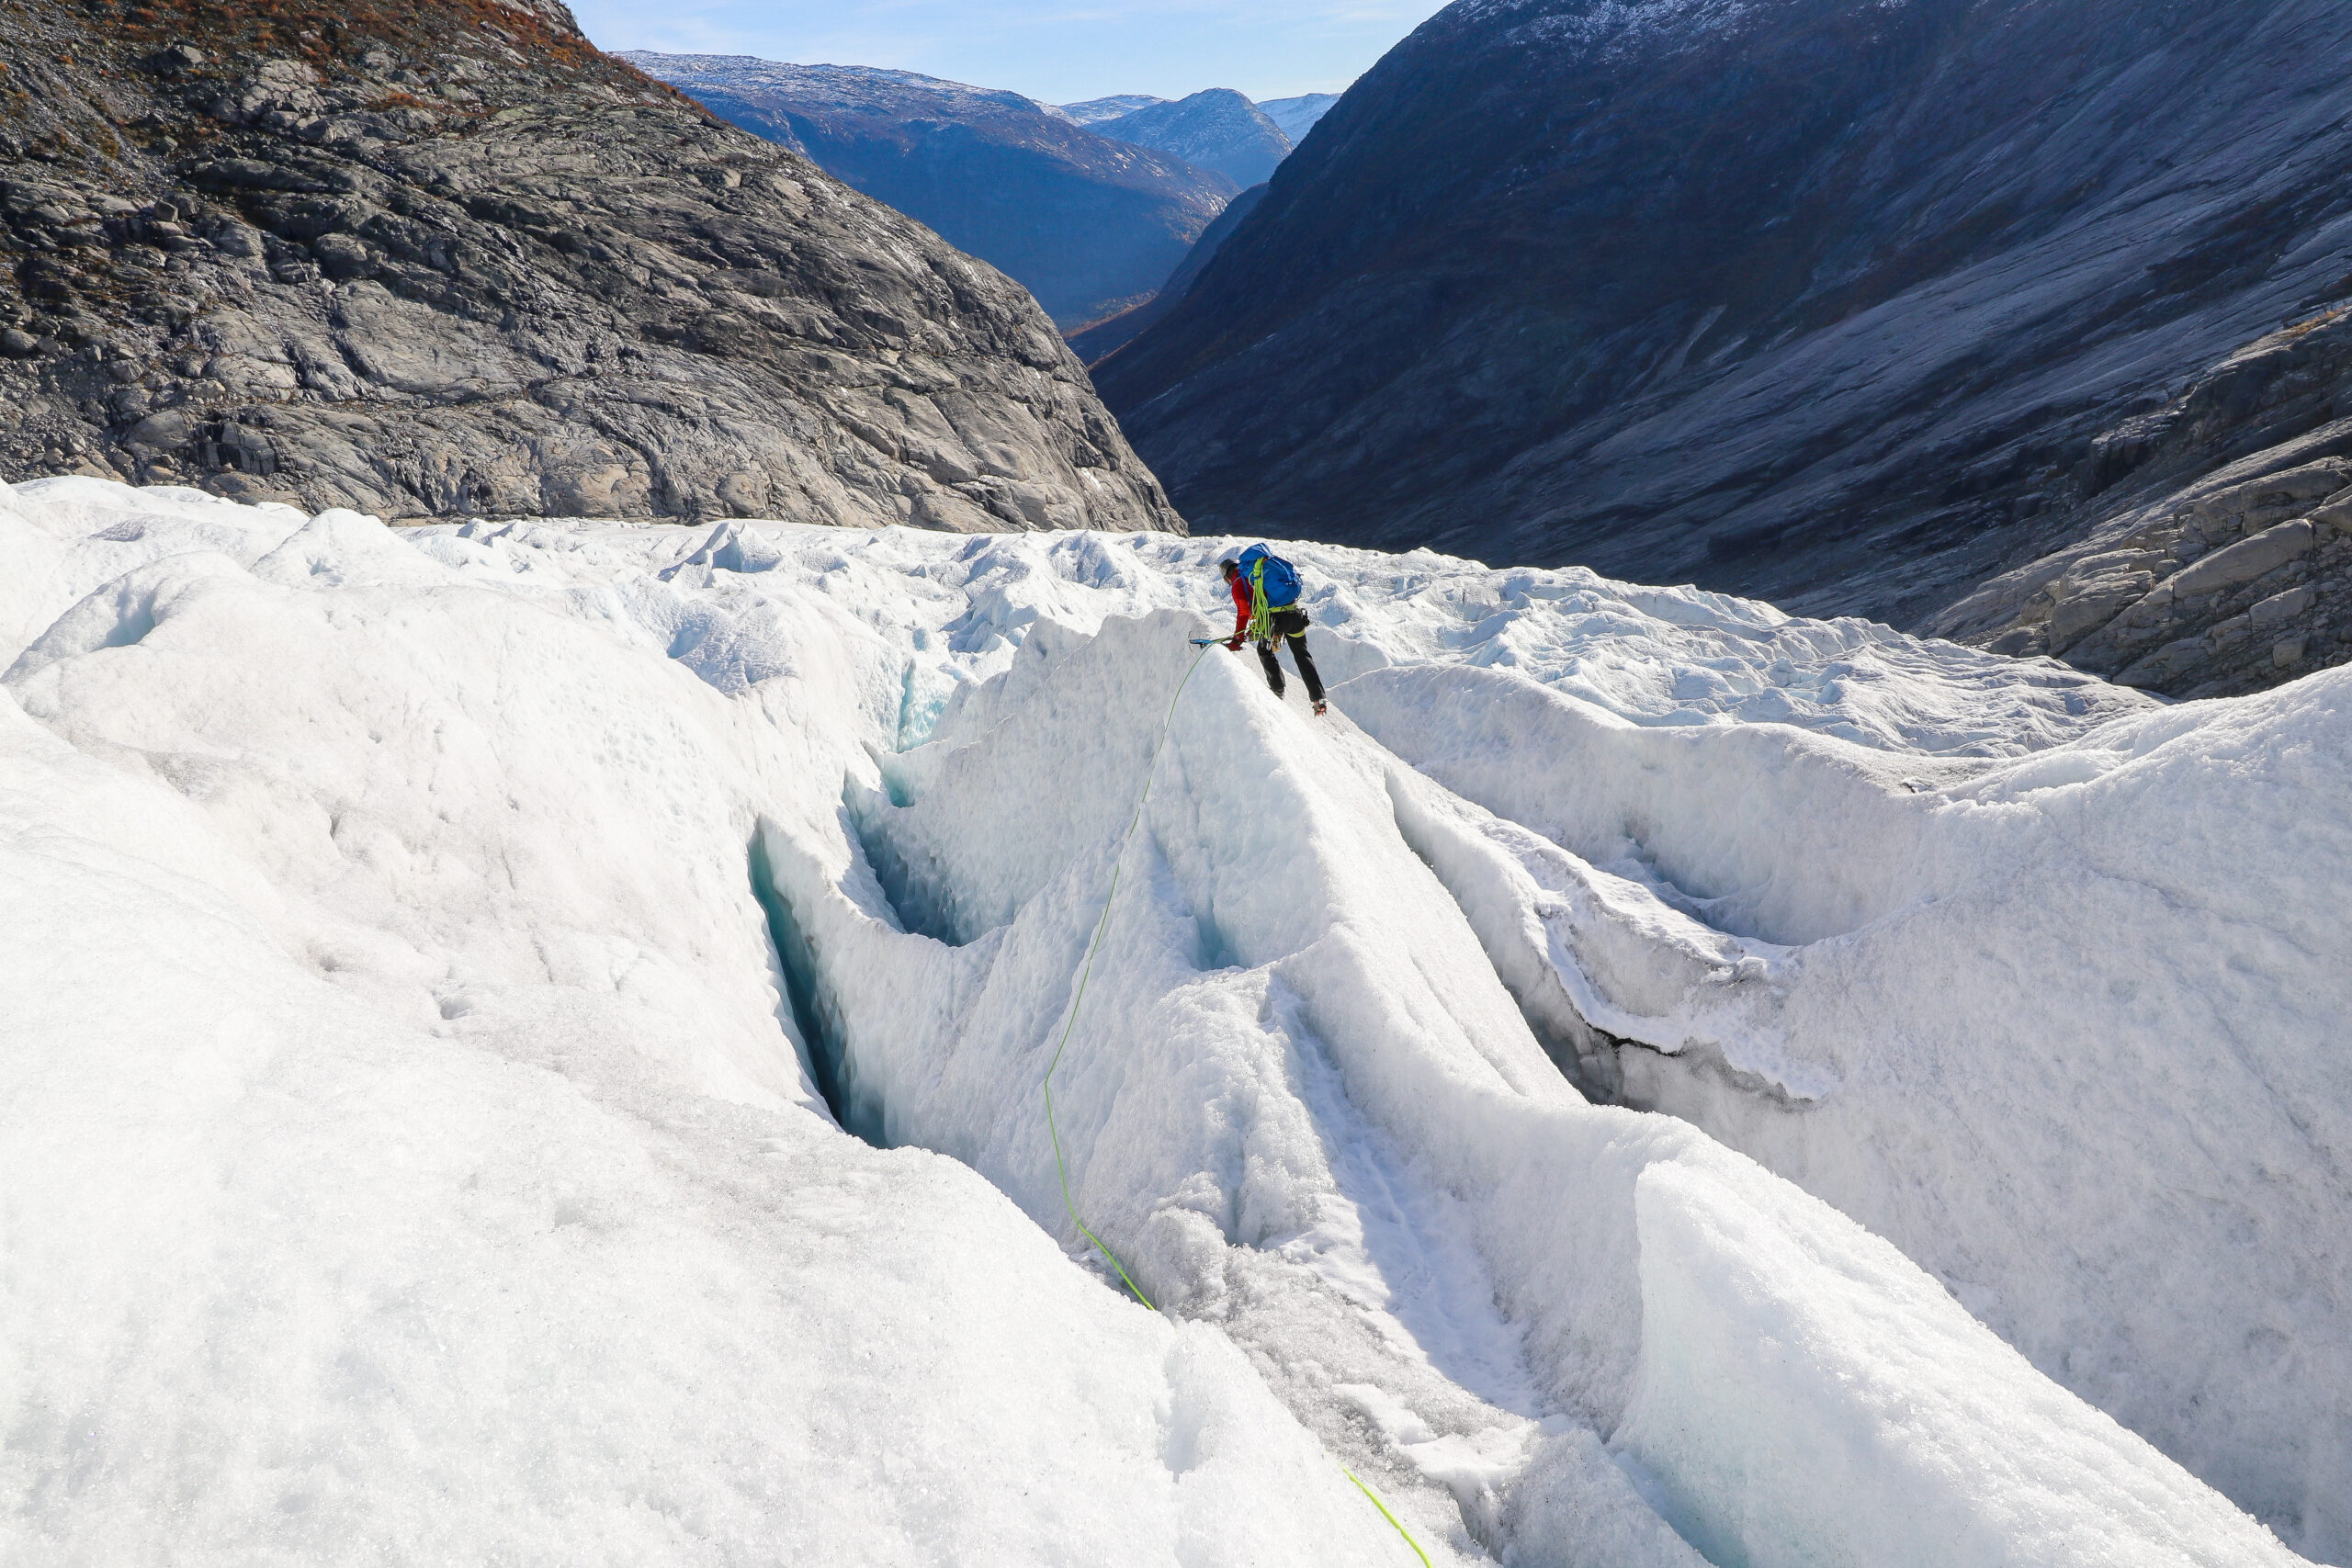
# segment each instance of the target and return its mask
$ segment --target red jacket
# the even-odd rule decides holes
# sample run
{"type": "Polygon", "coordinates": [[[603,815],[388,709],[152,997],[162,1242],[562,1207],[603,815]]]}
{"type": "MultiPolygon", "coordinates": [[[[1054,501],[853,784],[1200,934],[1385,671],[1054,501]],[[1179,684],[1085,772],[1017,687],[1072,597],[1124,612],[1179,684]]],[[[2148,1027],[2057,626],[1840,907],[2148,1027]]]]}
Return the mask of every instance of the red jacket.
{"type": "Polygon", "coordinates": [[[1237,623],[1233,637],[1236,641],[1246,637],[1254,611],[1251,584],[1248,578],[1237,571],[1228,581],[1228,585],[1237,608],[1237,623]]]}

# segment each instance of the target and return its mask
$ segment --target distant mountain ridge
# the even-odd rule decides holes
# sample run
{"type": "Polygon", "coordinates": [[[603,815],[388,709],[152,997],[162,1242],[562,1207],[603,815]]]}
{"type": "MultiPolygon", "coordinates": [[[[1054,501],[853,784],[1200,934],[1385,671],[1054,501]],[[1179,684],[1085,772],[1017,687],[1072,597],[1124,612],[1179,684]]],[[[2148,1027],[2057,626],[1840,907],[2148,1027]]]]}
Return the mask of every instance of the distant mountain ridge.
{"type": "MultiPolygon", "coordinates": [[[[1313,93],[1278,99],[1258,100],[1255,106],[1295,146],[1340,98],[1338,94],[1313,93]]],[[[1147,95],[1119,95],[1057,106],[1057,111],[1080,124],[1091,126],[1171,100],[1147,95]]]]}
{"type": "Polygon", "coordinates": [[[1283,99],[1260,101],[1257,107],[1284,135],[1294,145],[1303,141],[1306,133],[1340,98],[1335,94],[1309,94],[1283,99]]]}
{"type": "Polygon", "coordinates": [[[741,56],[676,55],[638,51],[624,56],[642,71],[684,91],[731,123],[801,152],[842,181],[928,225],[956,247],[989,262],[1028,288],[1060,328],[1069,332],[1117,313],[1150,297],[1243,182],[1123,139],[1096,135],[1064,112],[1012,93],[881,68],[793,64],[741,56]]]}
{"type": "Polygon", "coordinates": [[[1149,147],[1199,166],[1220,171],[1244,188],[1265,181],[1293,149],[1290,138],[1251,101],[1236,90],[1217,88],[1196,93],[1178,101],[1150,104],[1116,118],[1094,121],[1090,128],[1098,134],[1149,147]]]}
{"type": "Polygon", "coordinates": [[[1170,101],[1151,95],[1117,95],[1081,102],[1058,106],[1059,111],[1075,123],[1090,126],[1118,118],[1142,108],[1170,101]]]}
{"type": "Polygon", "coordinates": [[[709,81],[744,87],[769,84],[791,86],[811,99],[842,107],[855,107],[872,101],[878,91],[888,85],[924,95],[940,107],[975,114],[986,109],[1044,113],[1057,118],[1051,107],[1008,89],[992,89],[892,68],[780,62],[755,56],[689,55],[635,50],[618,54],[651,76],[650,65],[695,73],[709,81]]]}

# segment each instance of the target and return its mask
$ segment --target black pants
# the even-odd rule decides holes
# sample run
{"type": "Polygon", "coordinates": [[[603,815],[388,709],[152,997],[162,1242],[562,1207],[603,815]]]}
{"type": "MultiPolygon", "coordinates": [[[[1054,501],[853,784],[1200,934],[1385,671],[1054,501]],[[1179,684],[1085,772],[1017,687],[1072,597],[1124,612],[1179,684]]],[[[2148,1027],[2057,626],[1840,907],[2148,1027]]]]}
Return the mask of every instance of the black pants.
{"type": "Polygon", "coordinates": [[[1272,691],[1279,697],[1285,690],[1285,678],[1276,658],[1276,642],[1286,639],[1293,658],[1312,701],[1321,703],[1326,694],[1304,636],[1309,624],[1306,612],[1297,610],[1283,610],[1272,615],[1270,622],[1273,637],[1256,644],[1272,691]]]}

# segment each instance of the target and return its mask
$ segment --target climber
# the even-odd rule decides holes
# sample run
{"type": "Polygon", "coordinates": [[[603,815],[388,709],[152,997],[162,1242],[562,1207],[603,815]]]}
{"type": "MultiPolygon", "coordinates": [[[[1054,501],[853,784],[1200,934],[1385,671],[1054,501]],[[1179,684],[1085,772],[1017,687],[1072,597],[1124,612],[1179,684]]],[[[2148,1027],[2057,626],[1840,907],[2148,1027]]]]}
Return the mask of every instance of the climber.
{"type": "Polygon", "coordinates": [[[1283,695],[1286,683],[1274,649],[1278,640],[1286,640],[1317,716],[1326,713],[1325,691],[1304,637],[1310,620],[1299,603],[1302,587],[1296,570],[1261,544],[1250,547],[1239,558],[1222,560],[1218,566],[1237,606],[1237,629],[1226,647],[1238,653],[1245,639],[1255,641],[1269,684],[1279,700],[1283,695]]]}

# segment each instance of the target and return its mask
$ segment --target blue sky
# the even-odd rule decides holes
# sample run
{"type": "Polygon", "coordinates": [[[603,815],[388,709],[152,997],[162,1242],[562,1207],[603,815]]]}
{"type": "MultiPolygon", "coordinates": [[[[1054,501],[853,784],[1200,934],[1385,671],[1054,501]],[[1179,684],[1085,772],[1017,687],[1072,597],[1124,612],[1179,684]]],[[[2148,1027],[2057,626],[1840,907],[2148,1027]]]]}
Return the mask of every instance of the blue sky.
{"type": "Polygon", "coordinates": [[[1258,100],[1314,92],[1338,92],[1442,4],[1442,0],[572,0],[573,11],[592,39],[608,51],[643,48],[682,52],[743,53],[797,62],[888,66],[1018,92],[1046,102],[1069,102],[1125,92],[1174,97],[1212,86],[1233,87],[1258,100]]]}

